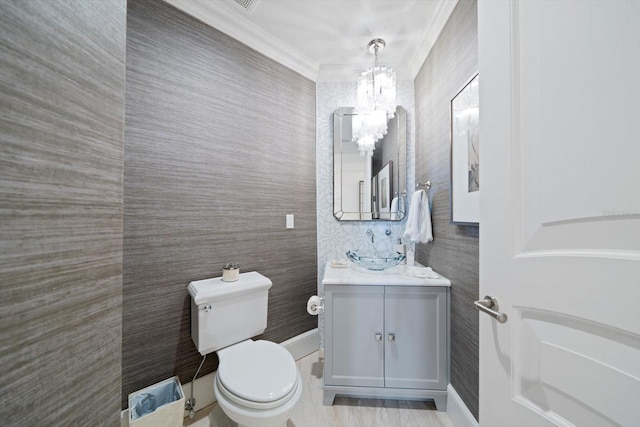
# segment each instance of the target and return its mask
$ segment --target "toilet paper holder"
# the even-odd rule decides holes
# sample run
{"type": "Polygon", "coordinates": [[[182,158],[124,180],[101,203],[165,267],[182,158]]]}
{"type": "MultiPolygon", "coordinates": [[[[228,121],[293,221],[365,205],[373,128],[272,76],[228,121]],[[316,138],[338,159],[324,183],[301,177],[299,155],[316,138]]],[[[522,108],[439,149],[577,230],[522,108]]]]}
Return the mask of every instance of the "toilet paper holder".
{"type": "Polygon", "coordinates": [[[312,295],[309,299],[307,303],[307,312],[312,315],[317,315],[322,312],[324,311],[324,298],[316,295],[312,295]]]}

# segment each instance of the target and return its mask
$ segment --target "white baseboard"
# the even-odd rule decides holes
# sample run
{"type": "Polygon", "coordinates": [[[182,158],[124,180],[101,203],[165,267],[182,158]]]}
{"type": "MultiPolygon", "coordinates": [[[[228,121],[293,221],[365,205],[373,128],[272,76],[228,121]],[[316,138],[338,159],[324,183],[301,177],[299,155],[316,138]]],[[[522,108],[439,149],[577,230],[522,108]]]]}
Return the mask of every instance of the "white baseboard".
{"type": "Polygon", "coordinates": [[[318,328],[315,328],[281,343],[292,355],[295,360],[298,360],[318,350],[319,348],[319,333],[318,328]]]}
{"type": "Polygon", "coordinates": [[[479,423],[478,422],[471,413],[461,398],[450,383],[447,387],[448,398],[447,399],[447,413],[455,427],[478,427],[479,423]]]}
{"type": "MultiPolygon", "coordinates": [[[[317,328],[294,337],[281,343],[292,355],[295,361],[319,349],[319,333],[317,328]]],[[[196,400],[195,410],[196,412],[212,404],[216,401],[213,389],[215,371],[196,379],[193,383],[193,394],[196,400]]],[[[124,409],[121,414],[121,427],[128,427],[129,409],[124,409]]],[[[182,385],[185,396],[188,400],[191,395],[191,382],[182,385]]],[[[189,416],[186,410],[184,416],[189,416]]]]}

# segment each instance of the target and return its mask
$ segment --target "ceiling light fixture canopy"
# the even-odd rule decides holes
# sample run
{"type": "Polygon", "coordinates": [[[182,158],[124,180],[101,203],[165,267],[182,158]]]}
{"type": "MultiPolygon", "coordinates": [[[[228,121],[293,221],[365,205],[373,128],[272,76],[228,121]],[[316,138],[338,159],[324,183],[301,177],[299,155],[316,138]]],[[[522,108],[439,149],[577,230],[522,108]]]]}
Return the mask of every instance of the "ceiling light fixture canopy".
{"type": "Polygon", "coordinates": [[[387,132],[387,121],[394,117],[396,108],[396,75],[394,70],[378,64],[378,54],[386,47],[386,43],[383,39],[377,38],[368,43],[367,48],[369,52],[375,55],[374,66],[361,73],[357,82],[358,101],[356,109],[358,122],[354,128],[353,136],[362,151],[372,152],[376,141],[382,138],[387,132]]]}

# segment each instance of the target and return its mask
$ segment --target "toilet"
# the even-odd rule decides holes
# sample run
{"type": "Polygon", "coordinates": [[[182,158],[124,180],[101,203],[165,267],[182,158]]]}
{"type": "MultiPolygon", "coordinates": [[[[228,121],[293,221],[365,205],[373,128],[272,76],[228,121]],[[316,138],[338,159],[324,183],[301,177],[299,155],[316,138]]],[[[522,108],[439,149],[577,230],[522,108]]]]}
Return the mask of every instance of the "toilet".
{"type": "Polygon", "coordinates": [[[239,279],[234,282],[225,282],[218,278],[190,282],[188,289],[191,298],[191,337],[201,355],[217,352],[219,363],[214,382],[214,393],[221,409],[229,418],[241,426],[252,427],[269,427],[284,426],[302,393],[301,378],[292,355],[279,344],[263,340],[254,341],[250,338],[265,332],[267,321],[268,292],[272,285],[271,280],[255,271],[239,274],[239,279]]]}

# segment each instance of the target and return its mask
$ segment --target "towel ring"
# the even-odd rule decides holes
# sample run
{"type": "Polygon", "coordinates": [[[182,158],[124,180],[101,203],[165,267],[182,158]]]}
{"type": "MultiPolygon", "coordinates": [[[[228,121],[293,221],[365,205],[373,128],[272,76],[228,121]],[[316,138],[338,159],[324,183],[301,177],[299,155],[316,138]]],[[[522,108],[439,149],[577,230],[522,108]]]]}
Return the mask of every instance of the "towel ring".
{"type": "Polygon", "coordinates": [[[423,183],[420,182],[416,183],[415,187],[418,188],[424,187],[425,188],[428,190],[431,188],[431,183],[429,180],[423,183]]]}

